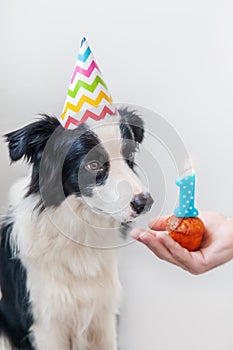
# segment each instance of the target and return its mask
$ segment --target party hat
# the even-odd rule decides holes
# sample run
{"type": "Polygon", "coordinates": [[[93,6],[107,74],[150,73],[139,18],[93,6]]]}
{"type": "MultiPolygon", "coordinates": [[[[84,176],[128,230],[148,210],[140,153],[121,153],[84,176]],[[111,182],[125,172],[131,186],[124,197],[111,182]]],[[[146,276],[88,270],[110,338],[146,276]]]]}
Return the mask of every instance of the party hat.
{"type": "Polygon", "coordinates": [[[80,49],[72,76],[63,111],[60,120],[61,124],[67,129],[72,129],[85,122],[89,119],[96,120],[100,120],[106,117],[117,113],[117,109],[113,104],[111,95],[103,78],[100,70],[96,63],[94,56],[87,42],[86,38],[83,38],[81,42],[80,49]]]}

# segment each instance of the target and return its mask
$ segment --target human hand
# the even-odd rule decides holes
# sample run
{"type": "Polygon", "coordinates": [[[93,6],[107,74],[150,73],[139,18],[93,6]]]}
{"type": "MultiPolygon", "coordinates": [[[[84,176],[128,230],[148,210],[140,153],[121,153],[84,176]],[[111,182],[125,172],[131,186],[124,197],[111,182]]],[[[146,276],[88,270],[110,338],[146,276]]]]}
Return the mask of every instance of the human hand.
{"type": "Polygon", "coordinates": [[[147,246],[154,254],[160,258],[176,265],[193,274],[198,275],[225,263],[233,258],[233,219],[225,217],[215,212],[203,211],[198,215],[205,225],[206,230],[200,249],[191,253],[186,249],[182,247],[167,234],[161,231],[166,231],[166,221],[167,217],[160,217],[149,222],[150,229],[146,230],[142,228],[136,228],[131,232],[131,236],[147,246]]]}

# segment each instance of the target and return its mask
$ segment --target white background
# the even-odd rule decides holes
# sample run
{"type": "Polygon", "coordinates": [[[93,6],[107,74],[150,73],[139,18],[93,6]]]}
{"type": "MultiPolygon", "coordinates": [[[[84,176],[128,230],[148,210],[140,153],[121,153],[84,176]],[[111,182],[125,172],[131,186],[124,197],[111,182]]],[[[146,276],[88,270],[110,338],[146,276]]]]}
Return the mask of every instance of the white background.
{"type": "MultiPolygon", "coordinates": [[[[232,190],[233,168],[232,156],[233,142],[233,105],[232,101],[233,85],[233,1],[199,0],[194,1],[182,0],[151,0],[137,1],[125,0],[109,1],[105,0],[73,1],[56,0],[25,1],[1,0],[0,5],[0,49],[0,77],[1,133],[15,129],[31,120],[39,111],[57,115],[61,113],[81,37],[86,35],[93,49],[115,101],[137,104],[158,112],[174,127],[191,155],[197,175],[197,203],[199,208],[216,210],[232,217],[232,190]]],[[[179,350],[220,350],[229,350],[233,348],[233,262],[202,276],[193,276],[157,259],[143,246],[136,243],[122,249],[122,256],[120,264],[121,278],[124,288],[124,298],[120,331],[121,350],[179,350]]],[[[26,172],[23,165],[14,165],[10,169],[6,146],[1,142],[1,178],[0,189],[1,197],[0,208],[1,214],[5,211],[9,186],[13,181],[26,172]]],[[[156,180],[156,174],[148,174],[156,180]]]]}

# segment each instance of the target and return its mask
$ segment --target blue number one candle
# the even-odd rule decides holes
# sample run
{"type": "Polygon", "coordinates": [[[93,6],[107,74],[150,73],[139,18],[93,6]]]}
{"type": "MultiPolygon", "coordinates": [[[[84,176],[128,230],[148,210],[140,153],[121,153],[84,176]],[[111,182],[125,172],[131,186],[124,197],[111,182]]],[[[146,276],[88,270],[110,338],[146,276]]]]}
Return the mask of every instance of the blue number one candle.
{"type": "Polygon", "coordinates": [[[176,185],[180,187],[179,207],[175,209],[174,213],[176,217],[194,217],[198,216],[198,210],[194,207],[195,189],[195,173],[196,172],[192,171],[191,175],[187,175],[177,180],[176,181],[176,185]]]}

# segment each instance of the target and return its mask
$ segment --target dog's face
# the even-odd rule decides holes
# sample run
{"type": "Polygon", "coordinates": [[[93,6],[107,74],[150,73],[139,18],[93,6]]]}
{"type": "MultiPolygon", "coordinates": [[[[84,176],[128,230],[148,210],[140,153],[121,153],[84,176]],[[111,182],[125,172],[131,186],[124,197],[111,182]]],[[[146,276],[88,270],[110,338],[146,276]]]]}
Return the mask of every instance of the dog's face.
{"type": "Polygon", "coordinates": [[[9,146],[10,156],[13,162],[23,157],[32,164],[32,176],[27,195],[40,194],[42,207],[59,206],[65,198],[74,194],[93,210],[109,215],[121,222],[130,221],[151,208],[153,200],[135,173],[134,166],[134,158],[139,146],[143,139],[144,131],[142,120],[136,113],[124,109],[119,111],[120,115],[109,121],[98,122],[91,128],[84,124],[73,130],[66,130],[62,128],[58,120],[47,116],[21,129],[6,135],[9,146]]]}

